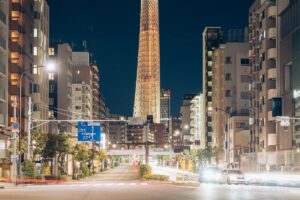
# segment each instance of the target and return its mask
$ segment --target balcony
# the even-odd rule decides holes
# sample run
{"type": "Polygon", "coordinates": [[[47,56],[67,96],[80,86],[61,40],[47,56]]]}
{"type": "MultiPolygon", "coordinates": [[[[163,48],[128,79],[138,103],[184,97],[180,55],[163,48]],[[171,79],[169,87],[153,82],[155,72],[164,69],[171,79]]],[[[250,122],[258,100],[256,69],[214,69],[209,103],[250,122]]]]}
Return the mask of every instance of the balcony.
{"type": "Polygon", "coordinates": [[[0,86],[0,103],[1,101],[6,102],[6,96],[4,88],[1,88],[0,86]]]}
{"type": "Polygon", "coordinates": [[[277,49],[275,48],[271,48],[269,49],[268,50],[268,59],[276,59],[277,57],[277,49]]]}
{"type": "Polygon", "coordinates": [[[275,28],[269,28],[268,33],[268,38],[271,39],[276,39],[277,37],[277,29],[275,28]]]}
{"type": "Polygon", "coordinates": [[[269,89],[268,92],[268,100],[270,100],[276,97],[277,97],[277,90],[275,89],[269,89]]]}
{"type": "Polygon", "coordinates": [[[8,150],[4,149],[5,150],[0,150],[0,159],[8,159],[10,156],[10,152],[8,150]]]}
{"type": "Polygon", "coordinates": [[[0,20],[5,26],[7,24],[6,20],[6,16],[0,8],[0,20]]]}
{"type": "Polygon", "coordinates": [[[5,119],[3,114],[0,114],[0,124],[4,125],[5,123],[5,119]]]}
{"type": "Polygon", "coordinates": [[[277,137],[276,136],[278,135],[274,134],[268,134],[268,146],[273,146],[277,144],[277,137]]]}
{"type": "Polygon", "coordinates": [[[2,76],[6,76],[6,65],[1,63],[0,64],[0,78],[2,76]]]}
{"type": "Polygon", "coordinates": [[[268,9],[268,17],[270,18],[278,16],[277,15],[277,7],[275,6],[270,6],[268,9]]]}
{"type": "Polygon", "coordinates": [[[277,77],[277,69],[275,68],[270,68],[272,69],[268,69],[268,79],[276,79],[277,77]]]}
{"type": "Polygon", "coordinates": [[[0,48],[1,48],[6,51],[7,48],[6,41],[1,35],[0,38],[0,48]]]}

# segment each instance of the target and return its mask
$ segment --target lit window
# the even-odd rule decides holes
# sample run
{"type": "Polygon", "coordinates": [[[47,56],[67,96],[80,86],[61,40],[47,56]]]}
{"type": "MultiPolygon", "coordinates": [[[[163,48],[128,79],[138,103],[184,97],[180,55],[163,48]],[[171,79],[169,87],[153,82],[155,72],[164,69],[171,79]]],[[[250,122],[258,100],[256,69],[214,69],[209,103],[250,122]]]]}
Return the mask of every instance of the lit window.
{"type": "Polygon", "coordinates": [[[18,11],[13,11],[12,10],[11,15],[13,21],[18,21],[18,20],[20,16],[20,12],[18,11]]]}
{"type": "Polygon", "coordinates": [[[38,69],[37,65],[33,65],[33,74],[38,74],[38,69]]]}
{"type": "Polygon", "coordinates": [[[49,73],[48,77],[50,81],[51,80],[54,80],[54,73],[49,73]]]}
{"type": "Polygon", "coordinates": [[[38,32],[37,28],[34,28],[34,37],[37,38],[38,36],[38,32]]]}
{"type": "Polygon", "coordinates": [[[213,63],[212,61],[208,61],[208,66],[211,67],[212,67],[213,63]]]}
{"type": "Polygon", "coordinates": [[[17,31],[12,31],[11,34],[11,38],[12,42],[18,42],[19,41],[20,33],[17,31]]]}
{"type": "Polygon", "coordinates": [[[12,0],[12,3],[20,3],[20,0],[12,0]]]}
{"type": "Polygon", "coordinates": [[[39,48],[35,47],[33,49],[33,55],[36,56],[38,55],[38,49],[39,48]]]}
{"type": "Polygon", "coordinates": [[[20,54],[16,52],[12,52],[11,55],[11,63],[17,64],[19,62],[20,54]]]}
{"type": "Polygon", "coordinates": [[[55,55],[55,51],[54,48],[49,48],[49,54],[50,56],[54,56],[55,55]]]}
{"type": "Polygon", "coordinates": [[[12,73],[10,77],[11,85],[18,85],[19,81],[19,74],[13,73],[12,73]]]}

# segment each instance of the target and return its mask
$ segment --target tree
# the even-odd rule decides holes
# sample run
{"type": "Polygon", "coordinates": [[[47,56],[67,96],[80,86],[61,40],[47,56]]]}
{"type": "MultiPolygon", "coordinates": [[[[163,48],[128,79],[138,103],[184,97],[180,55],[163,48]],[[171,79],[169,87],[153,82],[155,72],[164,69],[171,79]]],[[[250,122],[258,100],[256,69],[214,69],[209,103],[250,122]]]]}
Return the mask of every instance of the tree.
{"type": "MultiPolygon", "coordinates": [[[[80,169],[81,169],[83,174],[86,176],[88,175],[89,171],[87,164],[87,162],[89,158],[89,150],[87,146],[83,143],[79,143],[81,144],[77,144],[72,148],[71,153],[73,156],[74,161],[78,161],[80,164],[80,169]]],[[[74,174],[75,168],[73,168],[73,175],[74,174]]]]}
{"type": "Polygon", "coordinates": [[[65,155],[70,152],[70,147],[67,136],[63,134],[48,134],[45,145],[44,149],[42,151],[42,155],[43,159],[47,160],[51,162],[51,174],[53,174],[53,160],[57,155],[60,170],[60,174],[64,174],[63,164],[64,164],[65,159],[65,155]]]}

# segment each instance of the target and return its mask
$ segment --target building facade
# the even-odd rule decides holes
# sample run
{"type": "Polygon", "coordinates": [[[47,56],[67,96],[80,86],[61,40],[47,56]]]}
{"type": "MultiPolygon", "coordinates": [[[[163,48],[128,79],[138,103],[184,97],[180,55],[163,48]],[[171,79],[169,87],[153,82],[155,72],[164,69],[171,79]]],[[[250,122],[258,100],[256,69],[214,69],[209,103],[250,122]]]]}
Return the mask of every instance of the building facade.
{"type": "MultiPolygon", "coordinates": [[[[33,44],[33,68],[32,70],[33,78],[32,103],[32,118],[44,120],[48,119],[49,89],[48,74],[47,67],[49,60],[49,24],[49,8],[46,0],[41,0],[37,1],[34,1],[34,9],[35,17],[34,15],[33,44]]],[[[40,132],[44,133],[48,133],[48,124],[46,124],[37,128],[40,132]]],[[[34,122],[32,126],[35,126],[34,122]]]]}
{"type": "MultiPolygon", "coordinates": [[[[49,80],[49,118],[59,120],[72,120],[72,79],[73,81],[72,72],[72,50],[69,44],[65,43],[52,43],[50,45],[49,52],[50,62],[52,62],[57,66],[57,70],[54,72],[49,72],[48,76],[49,80]]],[[[51,123],[49,129],[50,133],[72,133],[72,124],[69,122],[62,122],[60,123],[51,123]]]]}
{"type": "MultiPolygon", "coordinates": [[[[191,148],[200,148],[201,146],[201,141],[204,140],[204,118],[203,120],[204,113],[203,109],[204,107],[203,96],[202,94],[198,94],[192,99],[190,109],[190,131],[193,138],[192,139],[193,147],[191,148]]],[[[203,141],[202,148],[206,148],[204,146],[204,142],[203,141]]]]}
{"type": "Polygon", "coordinates": [[[165,129],[164,134],[165,132],[164,139],[165,143],[169,143],[171,142],[170,139],[171,134],[170,131],[170,124],[171,118],[170,120],[171,112],[171,91],[169,90],[162,89],[161,94],[161,122],[159,122],[165,126],[165,129]]]}
{"type": "Polygon", "coordinates": [[[160,123],[160,92],[161,94],[160,85],[160,53],[159,30],[159,15],[158,0],[141,0],[141,10],[140,31],[138,61],[137,74],[135,95],[134,110],[134,117],[141,117],[146,123],[147,116],[152,115],[155,123],[160,123]]]}
{"type": "Polygon", "coordinates": [[[0,4],[0,178],[4,177],[5,178],[11,178],[10,168],[11,164],[10,157],[8,150],[10,147],[9,143],[10,135],[7,130],[10,124],[8,114],[8,82],[9,78],[8,69],[8,59],[9,53],[8,49],[9,35],[9,0],[2,0],[0,4]]]}
{"type": "Polygon", "coordinates": [[[212,117],[214,109],[213,106],[212,85],[213,77],[215,76],[213,73],[213,66],[214,64],[212,59],[213,55],[213,53],[219,46],[223,41],[223,35],[222,31],[220,27],[206,27],[204,31],[202,36],[203,38],[203,87],[202,89],[204,97],[204,105],[205,115],[204,119],[205,129],[205,141],[202,141],[205,143],[205,147],[212,146],[216,145],[215,144],[213,140],[213,123],[212,125],[213,120],[212,117]]]}

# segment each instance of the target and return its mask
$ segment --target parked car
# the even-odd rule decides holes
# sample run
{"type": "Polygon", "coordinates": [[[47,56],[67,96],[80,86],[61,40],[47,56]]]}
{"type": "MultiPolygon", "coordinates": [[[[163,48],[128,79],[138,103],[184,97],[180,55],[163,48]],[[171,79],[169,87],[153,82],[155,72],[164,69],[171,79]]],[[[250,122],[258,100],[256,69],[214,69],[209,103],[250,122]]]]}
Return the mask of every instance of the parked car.
{"type": "Polygon", "coordinates": [[[201,168],[199,171],[199,182],[203,182],[218,183],[220,182],[221,174],[221,169],[220,169],[217,167],[204,167],[206,168],[201,168]]]}
{"type": "Polygon", "coordinates": [[[247,184],[246,176],[244,175],[242,171],[235,169],[224,169],[226,170],[222,170],[221,175],[221,181],[222,183],[233,184],[247,184]]]}

